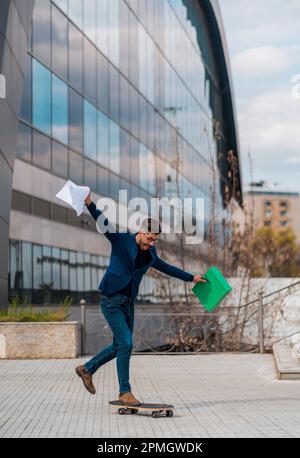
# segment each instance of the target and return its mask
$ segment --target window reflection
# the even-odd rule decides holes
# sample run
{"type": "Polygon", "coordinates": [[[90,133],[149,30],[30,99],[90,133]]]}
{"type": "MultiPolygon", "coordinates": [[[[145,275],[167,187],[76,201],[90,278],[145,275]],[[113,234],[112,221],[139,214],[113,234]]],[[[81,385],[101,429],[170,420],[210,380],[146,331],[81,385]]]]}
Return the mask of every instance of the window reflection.
{"type": "Polygon", "coordinates": [[[52,69],[66,79],[67,79],[67,73],[68,51],[68,39],[67,26],[68,22],[66,17],[55,7],[53,5],[52,10],[52,69]]]}
{"type": "Polygon", "coordinates": [[[69,16],[71,19],[78,27],[82,29],[83,25],[83,0],[69,0],[69,16]]]}
{"type": "Polygon", "coordinates": [[[107,60],[102,54],[98,52],[97,55],[97,105],[104,113],[108,114],[108,106],[109,84],[109,70],[108,72],[109,65],[107,60]]]}
{"type": "Polygon", "coordinates": [[[109,119],[102,112],[98,110],[97,113],[97,162],[108,168],[109,162],[109,119]]]}
{"type": "Polygon", "coordinates": [[[84,6],[84,31],[87,36],[95,43],[96,35],[96,0],[84,0],[83,4],[84,6]]]}
{"type": "Polygon", "coordinates": [[[32,153],[33,163],[47,170],[50,170],[51,162],[51,156],[50,139],[47,137],[34,130],[33,131],[33,148],[32,153]]]}
{"type": "Polygon", "coordinates": [[[84,103],[84,149],[85,155],[95,160],[97,159],[96,135],[97,131],[96,129],[97,117],[97,111],[95,107],[88,102],[86,100],[84,103]]]}
{"type": "Polygon", "coordinates": [[[108,22],[108,7],[111,0],[101,0],[101,4],[97,1],[97,22],[96,20],[97,25],[96,29],[97,31],[97,35],[96,40],[98,48],[106,55],[108,55],[108,35],[109,31],[108,22]]]}
{"type": "Polygon", "coordinates": [[[83,80],[83,37],[76,27],[69,23],[69,30],[68,34],[69,38],[69,77],[70,83],[74,85],[77,89],[82,90],[83,80]]]}
{"type": "Polygon", "coordinates": [[[109,168],[116,173],[120,173],[120,159],[119,155],[120,145],[120,131],[119,126],[112,121],[110,119],[109,128],[109,168]]]}
{"type": "Polygon", "coordinates": [[[56,175],[61,176],[67,178],[68,176],[68,152],[67,148],[66,148],[60,144],[54,141],[52,141],[52,172],[56,175]]]}
{"type": "Polygon", "coordinates": [[[96,176],[97,178],[97,172],[96,165],[90,161],[86,159],[84,159],[84,184],[92,189],[96,191],[97,187],[96,176]]]}
{"type": "Polygon", "coordinates": [[[119,0],[109,0],[108,17],[108,27],[109,31],[108,40],[108,56],[115,66],[119,67],[119,0]]]}
{"type": "Polygon", "coordinates": [[[83,99],[77,92],[70,88],[69,89],[69,141],[70,147],[82,153],[83,147],[83,99]]]}
{"type": "Polygon", "coordinates": [[[16,153],[16,157],[22,159],[26,161],[31,162],[32,138],[31,129],[31,128],[22,123],[19,123],[18,134],[18,140],[16,153]]]}
{"type": "Polygon", "coordinates": [[[33,120],[33,124],[38,128],[46,133],[50,134],[51,128],[51,116],[50,101],[51,75],[49,71],[42,65],[34,59],[32,61],[33,74],[32,78],[33,90],[32,98],[33,120]]]}
{"type": "Polygon", "coordinates": [[[43,62],[47,65],[50,65],[50,45],[51,41],[50,18],[50,2],[42,0],[36,0],[33,13],[32,28],[32,45],[33,53],[43,62]]]}
{"type": "Polygon", "coordinates": [[[72,151],[69,151],[69,179],[79,185],[83,184],[83,160],[82,156],[72,151]]]}
{"type": "Polygon", "coordinates": [[[84,93],[85,97],[89,99],[91,102],[96,103],[96,49],[88,40],[84,38],[84,93]]]}
{"type": "Polygon", "coordinates": [[[68,144],[68,87],[63,81],[58,78],[53,74],[52,77],[52,135],[64,143],[68,144]]]}

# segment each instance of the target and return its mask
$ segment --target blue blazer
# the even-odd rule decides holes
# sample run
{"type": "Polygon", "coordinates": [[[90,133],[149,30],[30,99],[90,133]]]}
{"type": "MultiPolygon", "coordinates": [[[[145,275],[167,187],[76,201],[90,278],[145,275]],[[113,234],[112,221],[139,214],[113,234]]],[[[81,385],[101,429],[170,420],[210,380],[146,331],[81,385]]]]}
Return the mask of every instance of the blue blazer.
{"type": "MultiPolygon", "coordinates": [[[[139,286],[143,276],[150,266],[170,276],[186,281],[193,282],[194,275],[188,273],[177,267],[167,263],[158,257],[155,246],[151,246],[149,250],[152,259],[147,265],[135,270],[135,259],[138,252],[138,247],[135,239],[136,233],[124,232],[126,233],[116,232],[109,232],[110,225],[107,219],[103,214],[104,219],[102,223],[109,228],[104,234],[111,243],[112,248],[110,262],[106,271],[98,288],[105,295],[114,293],[127,285],[132,278],[132,301],[134,302],[138,294],[139,286]]],[[[94,219],[97,220],[102,213],[92,202],[87,208],[94,219]]]]}

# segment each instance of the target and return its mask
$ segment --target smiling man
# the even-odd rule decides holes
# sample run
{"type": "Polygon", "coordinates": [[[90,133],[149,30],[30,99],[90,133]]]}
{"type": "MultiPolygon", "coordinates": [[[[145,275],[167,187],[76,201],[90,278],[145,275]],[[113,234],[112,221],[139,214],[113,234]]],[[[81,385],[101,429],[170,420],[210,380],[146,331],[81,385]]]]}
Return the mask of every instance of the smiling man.
{"type": "MultiPolygon", "coordinates": [[[[112,247],[110,262],[99,286],[101,294],[100,303],[102,312],[113,334],[113,343],[104,348],[90,360],[75,369],[78,376],[82,378],[85,387],[92,395],[96,392],[92,379],[93,374],[103,365],[116,357],[117,361],[117,370],[120,390],[119,399],[123,404],[136,406],[142,403],[132,394],[129,379],[130,360],[133,346],[132,338],[134,323],[134,304],[137,296],[140,283],[148,268],[152,267],[166,274],[184,281],[196,282],[206,282],[201,275],[194,275],[167,263],[158,257],[155,246],[161,230],[158,220],[146,218],[138,232],[133,234],[129,232],[121,233],[110,231],[107,218],[104,222],[108,229],[104,234],[110,242],[112,247]]],[[[96,221],[102,213],[91,200],[90,193],[85,202],[90,213],[96,221]]]]}

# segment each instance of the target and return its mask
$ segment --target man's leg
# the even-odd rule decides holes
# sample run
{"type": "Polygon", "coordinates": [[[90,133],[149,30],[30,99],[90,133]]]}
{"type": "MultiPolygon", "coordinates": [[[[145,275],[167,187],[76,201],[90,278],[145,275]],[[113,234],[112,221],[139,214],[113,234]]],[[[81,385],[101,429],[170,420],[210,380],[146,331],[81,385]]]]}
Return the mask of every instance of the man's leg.
{"type": "Polygon", "coordinates": [[[102,304],[102,311],[112,331],[114,336],[117,354],[117,370],[120,388],[120,392],[124,393],[132,391],[129,381],[129,365],[132,348],[132,332],[127,323],[127,304],[119,304],[115,301],[112,303],[106,304],[102,304]]]}
{"type": "MultiPolygon", "coordinates": [[[[131,301],[131,299],[129,299],[127,304],[125,305],[126,309],[126,322],[128,327],[132,337],[133,334],[134,324],[134,307],[131,301]]],[[[120,390],[120,394],[126,392],[121,390],[121,386],[123,385],[121,377],[119,376],[118,363],[118,359],[117,362],[117,369],[119,382],[120,390]]],[[[131,349],[130,357],[128,361],[128,374],[131,372],[130,371],[130,360],[132,351],[131,349]]],[[[128,380],[129,379],[129,375],[128,376],[128,380]]]]}
{"type": "Polygon", "coordinates": [[[94,374],[98,369],[100,367],[110,361],[117,356],[116,345],[116,341],[114,337],[113,342],[113,344],[111,344],[102,349],[101,351],[88,361],[84,364],[85,369],[91,374],[94,374]]]}

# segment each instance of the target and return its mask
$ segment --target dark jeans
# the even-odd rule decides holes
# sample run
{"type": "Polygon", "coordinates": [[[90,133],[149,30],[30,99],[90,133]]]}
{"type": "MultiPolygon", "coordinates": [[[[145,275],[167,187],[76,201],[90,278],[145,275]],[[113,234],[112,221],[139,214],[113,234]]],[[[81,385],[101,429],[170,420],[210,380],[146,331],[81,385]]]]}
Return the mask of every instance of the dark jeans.
{"type": "Polygon", "coordinates": [[[109,298],[101,293],[100,304],[103,315],[108,323],[113,334],[113,343],[107,346],[85,364],[85,369],[93,375],[99,367],[117,357],[116,363],[120,390],[123,393],[132,391],[129,381],[129,371],[130,359],[133,345],[132,338],[134,323],[134,305],[130,297],[118,293],[109,298]]]}

